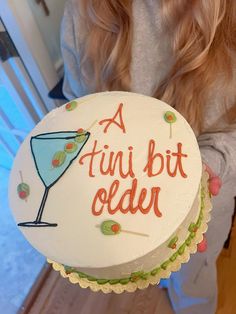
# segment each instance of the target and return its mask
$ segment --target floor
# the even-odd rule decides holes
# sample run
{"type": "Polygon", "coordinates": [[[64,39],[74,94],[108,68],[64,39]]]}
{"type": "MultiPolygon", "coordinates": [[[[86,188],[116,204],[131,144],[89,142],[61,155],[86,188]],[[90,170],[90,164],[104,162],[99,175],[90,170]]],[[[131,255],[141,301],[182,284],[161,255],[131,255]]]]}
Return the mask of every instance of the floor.
{"type": "Polygon", "coordinates": [[[88,289],[83,289],[76,285],[71,284],[69,281],[63,278],[56,272],[52,271],[48,277],[43,287],[37,297],[30,310],[25,313],[30,314],[89,314],[95,313],[98,314],[174,314],[169,301],[166,291],[157,287],[156,285],[143,290],[138,290],[133,293],[123,293],[119,295],[114,293],[108,294],[104,294],[101,292],[94,293],[88,289]]]}
{"type": "Polygon", "coordinates": [[[8,206],[7,193],[9,171],[3,168],[0,168],[0,224],[1,222],[0,231],[0,258],[1,262],[0,273],[0,314],[16,314],[28,293],[35,280],[40,272],[46,259],[30,246],[16,226],[8,206]]]}
{"type": "MultiPolygon", "coordinates": [[[[20,312],[26,314],[92,314],[90,313],[102,314],[174,314],[166,291],[156,286],[151,286],[144,290],[139,290],[134,293],[125,293],[118,295],[112,293],[107,295],[100,292],[95,293],[87,289],[83,289],[76,285],[71,284],[68,280],[63,278],[56,272],[50,269],[49,264],[39,289],[35,289],[35,293],[32,293],[31,302],[28,302],[27,310],[20,312]]],[[[234,227],[232,231],[228,248],[222,250],[217,262],[218,274],[218,281],[219,293],[217,314],[235,314],[236,302],[236,283],[236,228],[234,227]]]]}
{"type": "Polygon", "coordinates": [[[217,263],[218,273],[219,299],[218,297],[218,310],[216,314],[235,314],[236,312],[236,253],[236,217],[234,220],[234,225],[232,229],[230,240],[230,244],[228,249],[223,249],[217,263]]]}

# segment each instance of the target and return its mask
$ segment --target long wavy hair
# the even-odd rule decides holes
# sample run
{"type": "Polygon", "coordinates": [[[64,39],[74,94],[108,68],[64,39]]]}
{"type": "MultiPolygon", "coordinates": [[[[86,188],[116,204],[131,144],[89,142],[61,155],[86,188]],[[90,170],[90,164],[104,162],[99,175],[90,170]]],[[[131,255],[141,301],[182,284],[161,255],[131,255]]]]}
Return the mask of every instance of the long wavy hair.
{"type": "MultiPolygon", "coordinates": [[[[233,80],[233,63],[232,56],[236,51],[236,0],[156,0],[161,2],[161,17],[172,44],[173,66],[161,83],[157,86],[153,96],[167,102],[184,115],[197,134],[202,133],[204,112],[210,92],[219,74],[223,72],[225,85],[233,80]]],[[[81,69],[85,79],[96,91],[113,90],[121,90],[130,91],[130,68],[132,53],[133,26],[132,19],[132,0],[77,0],[80,8],[83,26],[87,29],[83,44],[83,49],[81,53],[81,69]]],[[[228,123],[234,124],[236,117],[236,105],[225,109],[225,117],[228,123]]]]}

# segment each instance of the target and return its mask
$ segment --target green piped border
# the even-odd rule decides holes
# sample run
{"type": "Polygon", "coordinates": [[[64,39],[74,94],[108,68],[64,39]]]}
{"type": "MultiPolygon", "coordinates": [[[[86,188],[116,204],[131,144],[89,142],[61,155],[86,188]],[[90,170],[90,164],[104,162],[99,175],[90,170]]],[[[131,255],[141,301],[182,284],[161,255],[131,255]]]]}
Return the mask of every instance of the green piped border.
{"type": "MultiPolygon", "coordinates": [[[[111,285],[120,284],[125,285],[131,282],[136,282],[139,280],[147,280],[151,276],[156,276],[161,269],[166,270],[171,263],[175,261],[178,256],[183,254],[187,246],[190,246],[192,239],[196,237],[196,232],[190,230],[193,228],[189,227],[189,234],[187,238],[178,249],[169,259],[165,261],[159,266],[155,268],[149,272],[140,271],[132,273],[130,277],[126,278],[118,279],[98,279],[76,270],[75,268],[64,265],[65,273],[67,274],[76,273],[81,278],[85,278],[92,282],[96,281],[98,284],[103,285],[107,283],[111,285]]],[[[203,210],[205,205],[204,201],[205,197],[205,190],[203,186],[201,188],[201,207],[199,215],[195,225],[198,230],[201,225],[203,217],[203,210]]]]}

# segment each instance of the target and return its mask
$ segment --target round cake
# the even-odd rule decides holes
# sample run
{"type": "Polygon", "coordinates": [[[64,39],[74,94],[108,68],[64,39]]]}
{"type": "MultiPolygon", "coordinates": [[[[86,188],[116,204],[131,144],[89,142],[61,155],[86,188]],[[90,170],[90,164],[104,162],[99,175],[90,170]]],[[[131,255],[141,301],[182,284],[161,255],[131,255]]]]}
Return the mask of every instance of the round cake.
{"type": "Polygon", "coordinates": [[[202,172],[202,164],[198,144],[191,128],[183,117],[174,109],[163,102],[153,98],[128,92],[106,92],[89,95],[73,101],[48,113],[28,136],[20,148],[15,160],[10,179],[9,198],[16,222],[27,240],[41,253],[50,259],[63,265],[66,273],[76,273],[79,277],[101,284],[124,284],[156,275],[160,269],[165,269],[181,255],[190,244],[201,224],[202,219],[203,195],[201,182],[202,172]]]}

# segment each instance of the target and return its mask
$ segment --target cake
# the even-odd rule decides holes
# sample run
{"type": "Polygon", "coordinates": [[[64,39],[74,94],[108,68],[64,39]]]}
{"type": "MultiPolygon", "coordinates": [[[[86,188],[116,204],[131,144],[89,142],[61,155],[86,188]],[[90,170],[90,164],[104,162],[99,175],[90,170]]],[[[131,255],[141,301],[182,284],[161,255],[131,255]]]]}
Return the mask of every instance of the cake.
{"type": "Polygon", "coordinates": [[[9,201],[17,224],[28,241],[41,253],[61,269],[64,275],[78,278],[78,281],[85,280],[88,286],[92,284],[109,286],[126,285],[147,282],[151,278],[155,282],[166,275],[162,271],[172,270],[177,260],[187,253],[188,260],[190,248],[203,221],[206,192],[206,184],[202,180],[202,163],[197,141],[191,128],[184,118],[176,110],[160,100],[138,94],[125,92],[106,92],[89,95],[75,100],[48,113],[23,142],[15,159],[10,178],[9,193],[9,201]]]}

